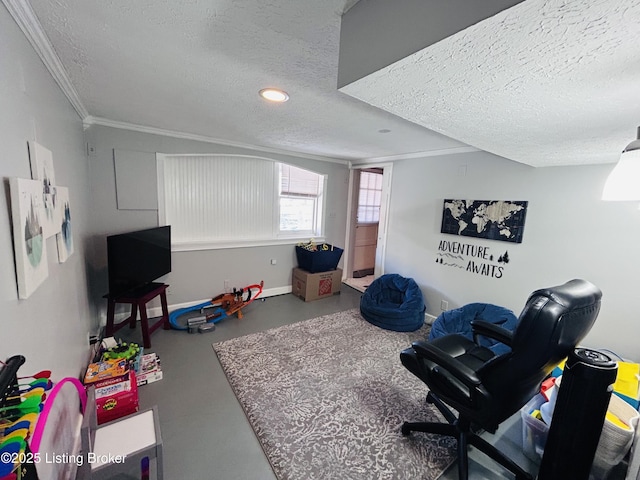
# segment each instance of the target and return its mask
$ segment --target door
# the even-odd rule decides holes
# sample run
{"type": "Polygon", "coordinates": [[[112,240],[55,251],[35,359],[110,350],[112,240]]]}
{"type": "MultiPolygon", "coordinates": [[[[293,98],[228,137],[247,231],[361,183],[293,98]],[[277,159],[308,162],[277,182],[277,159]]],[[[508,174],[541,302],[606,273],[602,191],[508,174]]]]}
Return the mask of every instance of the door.
{"type": "Polygon", "coordinates": [[[366,165],[353,167],[351,174],[349,201],[349,224],[347,230],[345,268],[345,283],[359,290],[363,291],[370,282],[384,273],[384,263],[387,229],[388,208],[390,197],[391,175],[391,163],[381,165],[366,165]]]}

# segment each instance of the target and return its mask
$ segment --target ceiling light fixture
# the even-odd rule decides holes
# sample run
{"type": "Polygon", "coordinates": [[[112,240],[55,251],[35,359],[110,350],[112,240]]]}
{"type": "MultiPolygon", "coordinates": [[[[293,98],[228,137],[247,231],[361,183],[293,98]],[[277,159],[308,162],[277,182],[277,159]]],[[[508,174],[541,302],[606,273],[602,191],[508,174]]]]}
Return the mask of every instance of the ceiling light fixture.
{"type": "Polygon", "coordinates": [[[266,88],[259,91],[259,95],[263,98],[267,100],[272,102],[281,103],[286,102],[289,98],[288,94],[282,90],[274,88],[266,88]]]}
{"type": "Polygon", "coordinates": [[[631,142],[623,151],[617,164],[611,172],[608,177],[603,190],[602,199],[609,201],[640,201],[640,127],[638,127],[637,139],[631,142]]]}

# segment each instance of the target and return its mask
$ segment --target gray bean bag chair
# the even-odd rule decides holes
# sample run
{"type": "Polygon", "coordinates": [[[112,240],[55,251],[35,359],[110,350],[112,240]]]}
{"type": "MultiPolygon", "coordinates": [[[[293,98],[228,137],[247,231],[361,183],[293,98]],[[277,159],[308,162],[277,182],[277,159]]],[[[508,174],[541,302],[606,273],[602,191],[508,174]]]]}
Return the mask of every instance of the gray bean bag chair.
{"type": "MultiPolygon", "coordinates": [[[[483,303],[472,303],[462,307],[444,312],[439,315],[434,322],[430,331],[429,340],[453,333],[458,333],[472,340],[473,336],[471,322],[476,319],[492,323],[503,328],[513,331],[518,323],[518,319],[512,311],[503,307],[495,305],[483,303]]],[[[510,351],[509,347],[493,339],[484,337],[480,337],[480,344],[490,349],[498,355],[510,351]]]]}
{"type": "Polygon", "coordinates": [[[424,323],[425,304],[421,290],[413,279],[403,277],[397,274],[386,274],[374,280],[366,290],[361,298],[360,309],[362,316],[371,323],[381,328],[396,331],[414,331],[420,328],[424,323]]]}

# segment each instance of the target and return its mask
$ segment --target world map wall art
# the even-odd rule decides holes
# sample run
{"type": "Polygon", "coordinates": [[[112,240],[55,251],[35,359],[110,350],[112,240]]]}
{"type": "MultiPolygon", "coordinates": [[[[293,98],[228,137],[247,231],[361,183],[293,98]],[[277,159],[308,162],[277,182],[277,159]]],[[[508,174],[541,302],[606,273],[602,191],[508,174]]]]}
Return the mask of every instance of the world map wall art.
{"type": "MultiPolygon", "coordinates": [[[[484,239],[518,243],[522,242],[528,201],[501,201],[444,199],[441,233],[484,239]]],[[[511,256],[505,246],[481,245],[474,241],[467,243],[462,240],[439,240],[437,251],[436,263],[443,266],[454,267],[476,275],[498,279],[504,277],[511,256]]]]}
{"type": "Polygon", "coordinates": [[[444,199],[441,233],[518,243],[522,242],[528,201],[466,200],[444,199]]]}

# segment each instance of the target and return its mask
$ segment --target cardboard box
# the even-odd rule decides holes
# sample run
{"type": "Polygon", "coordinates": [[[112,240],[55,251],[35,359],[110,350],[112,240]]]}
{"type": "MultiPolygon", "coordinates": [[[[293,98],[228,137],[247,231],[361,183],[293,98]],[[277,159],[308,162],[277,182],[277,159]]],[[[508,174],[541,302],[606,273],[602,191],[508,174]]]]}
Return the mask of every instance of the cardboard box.
{"type": "Polygon", "coordinates": [[[115,377],[99,381],[95,383],[95,393],[97,413],[97,422],[99,425],[133,413],[137,412],[139,407],[139,402],[136,375],[132,369],[127,374],[120,377],[115,377]]]}
{"type": "Polygon", "coordinates": [[[137,385],[138,387],[153,383],[157,381],[162,380],[163,376],[162,370],[157,370],[155,371],[139,375],[135,378],[137,378],[137,385]]]}
{"type": "Polygon", "coordinates": [[[292,293],[307,302],[329,297],[340,292],[342,277],[342,269],[338,269],[326,272],[310,273],[300,268],[293,268],[292,293]]]}

